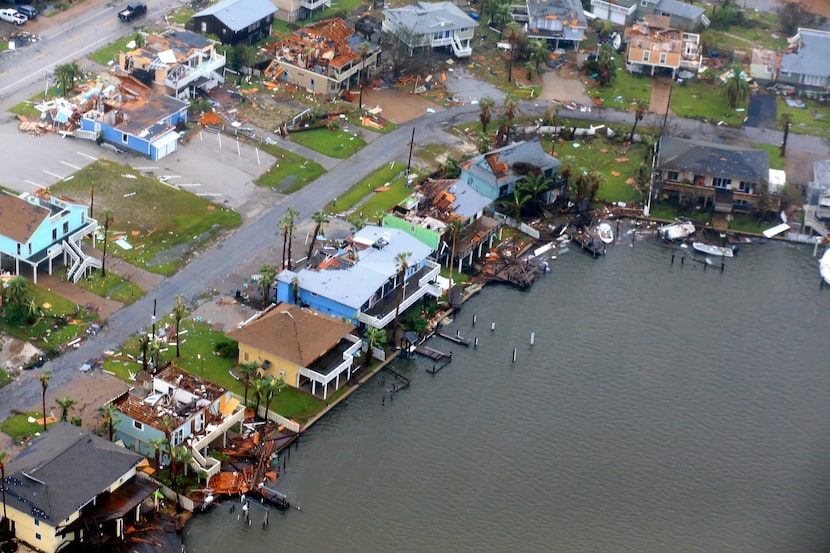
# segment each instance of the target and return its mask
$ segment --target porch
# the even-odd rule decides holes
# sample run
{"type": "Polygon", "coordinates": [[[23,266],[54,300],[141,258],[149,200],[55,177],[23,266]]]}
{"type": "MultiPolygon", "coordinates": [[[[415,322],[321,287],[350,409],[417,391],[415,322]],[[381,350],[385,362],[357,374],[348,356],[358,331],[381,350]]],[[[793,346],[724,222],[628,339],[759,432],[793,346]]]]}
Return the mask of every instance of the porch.
{"type": "MultiPolygon", "coordinates": [[[[441,297],[442,289],[434,282],[440,272],[440,265],[427,259],[424,266],[407,279],[403,285],[404,292],[399,311],[403,312],[414,304],[428,293],[435,297],[441,297]],[[417,286],[411,285],[417,282],[417,286]]],[[[359,312],[357,317],[359,321],[376,328],[384,328],[394,320],[398,304],[398,291],[400,287],[397,287],[367,310],[359,312]]]]}

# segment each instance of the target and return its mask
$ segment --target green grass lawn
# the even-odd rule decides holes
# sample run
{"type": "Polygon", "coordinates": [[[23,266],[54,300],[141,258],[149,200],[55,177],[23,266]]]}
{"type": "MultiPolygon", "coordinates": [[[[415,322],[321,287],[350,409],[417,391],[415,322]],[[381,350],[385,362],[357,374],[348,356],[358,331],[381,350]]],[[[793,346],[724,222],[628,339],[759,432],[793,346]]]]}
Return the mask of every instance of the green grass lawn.
{"type": "Polygon", "coordinates": [[[289,194],[295,192],[325,173],[325,169],[317,163],[306,159],[298,155],[273,145],[263,143],[260,148],[275,157],[276,161],[269,170],[258,178],[257,185],[270,187],[283,194],[289,194]]]}
{"type": "Polygon", "coordinates": [[[25,316],[18,320],[13,317],[6,311],[0,311],[0,331],[29,342],[46,352],[47,356],[54,355],[59,347],[83,335],[88,326],[99,319],[97,315],[50,291],[35,286],[31,283],[27,283],[27,294],[23,303],[25,316]],[[36,313],[29,313],[28,305],[32,302],[38,309],[36,313]]]}
{"type": "Polygon", "coordinates": [[[799,108],[791,107],[786,104],[785,97],[779,96],[777,99],[777,111],[779,123],[784,113],[790,114],[792,122],[790,132],[794,133],[825,137],[830,135],[830,105],[820,103],[815,101],[802,98],[797,98],[806,104],[806,108],[799,108]]]}
{"type": "Polygon", "coordinates": [[[0,370],[0,388],[1,388],[12,381],[12,379],[5,370],[1,369],[0,370]]]}
{"type": "MultiPolygon", "coordinates": [[[[177,366],[192,374],[202,377],[239,395],[244,397],[245,392],[243,383],[232,376],[230,372],[237,364],[236,357],[229,359],[216,354],[217,345],[223,342],[233,342],[224,333],[212,330],[205,322],[185,318],[181,323],[180,329],[183,333],[181,337],[180,349],[181,357],[176,358],[176,350],[175,341],[168,343],[164,352],[160,353],[160,361],[171,361],[177,366]]],[[[274,396],[270,406],[271,410],[285,416],[302,422],[316,414],[324,407],[325,403],[305,393],[287,386],[274,396]]],[[[138,335],[123,345],[114,356],[105,360],[104,369],[125,380],[130,381],[130,374],[141,370],[142,362],[138,335]]],[[[174,326],[175,322],[171,314],[159,319],[157,331],[166,325],[174,326]]],[[[254,403],[253,393],[249,390],[249,405],[254,403]]]]}
{"type": "Polygon", "coordinates": [[[185,264],[189,253],[214,239],[221,231],[238,226],[242,222],[239,214],[196,195],[161,184],[157,179],[145,176],[127,166],[104,160],[100,160],[75,173],[74,178],[51,185],[52,192],[85,202],[89,197],[94,183],[94,215],[103,226],[102,215],[109,209],[113,217],[108,238],[124,237],[133,249],[123,249],[112,241],[109,245],[107,254],[122,258],[132,264],[160,274],[171,275],[185,264]]]}
{"type": "Polygon", "coordinates": [[[127,45],[130,42],[135,40],[137,35],[131,31],[128,35],[98,50],[87,56],[91,60],[102,65],[106,66],[110,61],[117,60],[117,56],[119,52],[125,52],[128,50],[127,45]]]}
{"type": "MultiPolygon", "coordinates": [[[[555,150],[557,157],[562,163],[562,168],[570,167],[572,180],[581,171],[598,171],[604,178],[597,194],[597,199],[614,202],[622,201],[629,203],[642,201],[642,195],[628,179],[636,178],[639,167],[645,157],[645,146],[638,144],[624,144],[601,137],[579,138],[573,141],[557,142],[555,150]]],[[[542,146],[550,153],[551,140],[545,139],[542,146]]]]}
{"type": "Polygon", "coordinates": [[[108,270],[106,277],[102,277],[100,270],[94,270],[90,275],[80,280],[77,285],[99,296],[121,302],[125,304],[130,304],[142,297],[146,293],[139,286],[108,270]]]}
{"type": "Polygon", "coordinates": [[[612,85],[604,88],[594,85],[586,87],[586,93],[593,98],[599,98],[603,101],[603,105],[615,109],[630,109],[637,100],[642,100],[648,103],[651,99],[652,77],[630,74],[623,67],[618,69],[612,85]]]}
{"type": "Polygon", "coordinates": [[[671,102],[671,111],[678,116],[685,118],[704,119],[715,124],[721,121],[727,126],[740,126],[746,116],[746,109],[748,101],[740,104],[734,109],[729,108],[727,101],[723,94],[721,87],[697,81],[693,82],[686,81],[681,85],[674,85],[671,102]]]}
{"type": "Polygon", "coordinates": [[[328,211],[346,212],[354,208],[359,212],[368,217],[375,217],[380,213],[388,211],[404,198],[411,194],[412,190],[406,187],[406,179],[401,173],[405,170],[405,166],[400,163],[392,162],[381,167],[351,188],[343,195],[337,198],[336,203],[329,203],[324,209],[328,211]],[[375,189],[383,186],[390,186],[389,190],[381,192],[374,192],[375,189]],[[366,196],[370,196],[365,202],[361,203],[366,196]]]}
{"type": "Polygon", "coordinates": [[[780,155],[780,146],[766,144],[754,143],[752,145],[753,148],[767,151],[770,155],[769,159],[770,163],[770,168],[773,169],[786,170],[786,160],[780,155]]]}
{"type": "Polygon", "coordinates": [[[362,138],[344,129],[331,130],[324,128],[291,133],[289,136],[292,141],[312,149],[328,156],[341,159],[346,159],[364,147],[366,143],[362,138]]]}
{"type": "MultiPolygon", "coordinates": [[[[19,443],[27,438],[32,437],[44,431],[43,425],[36,422],[29,422],[29,418],[38,419],[44,416],[39,412],[29,412],[15,415],[7,419],[0,424],[0,430],[9,435],[15,443],[19,443]]],[[[35,377],[40,376],[40,372],[33,372],[31,376],[35,377]]],[[[47,423],[47,429],[54,425],[56,423],[47,423]]]]}

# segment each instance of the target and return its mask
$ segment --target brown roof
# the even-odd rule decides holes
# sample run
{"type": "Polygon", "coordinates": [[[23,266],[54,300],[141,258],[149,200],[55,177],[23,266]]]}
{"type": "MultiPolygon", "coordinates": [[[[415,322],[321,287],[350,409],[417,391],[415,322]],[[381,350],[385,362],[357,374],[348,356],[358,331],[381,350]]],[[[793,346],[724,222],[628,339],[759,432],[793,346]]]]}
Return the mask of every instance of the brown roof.
{"type": "Polygon", "coordinates": [[[0,192],[0,235],[5,236],[19,243],[26,243],[50,214],[50,210],[46,208],[32,204],[21,198],[6,192],[0,192]]]}
{"type": "Polygon", "coordinates": [[[309,308],[301,308],[294,304],[280,303],[259,318],[240,329],[236,329],[226,334],[231,338],[243,344],[266,351],[306,368],[337,345],[344,337],[355,330],[354,326],[309,308]]]}

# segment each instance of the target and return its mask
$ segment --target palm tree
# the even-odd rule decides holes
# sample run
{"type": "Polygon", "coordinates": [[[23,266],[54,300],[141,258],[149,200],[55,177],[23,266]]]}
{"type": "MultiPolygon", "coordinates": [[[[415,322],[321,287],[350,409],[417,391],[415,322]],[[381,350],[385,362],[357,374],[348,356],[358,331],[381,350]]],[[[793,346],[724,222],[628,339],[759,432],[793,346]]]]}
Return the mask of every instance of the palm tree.
{"type": "Polygon", "coordinates": [[[598,82],[600,86],[605,87],[609,86],[614,79],[616,72],[616,65],[614,57],[614,52],[610,44],[603,44],[598,48],[597,62],[598,82]]]}
{"type": "Polygon", "coordinates": [[[287,265],[288,237],[291,224],[290,224],[287,214],[281,217],[278,223],[281,235],[283,239],[281,269],[285,269],[287,265]]]}
{"type": "Polygon", "coordinates": [[[178,446],[171,449],[170,454],[171,458],[170,462],[171,470],[171,478],[176,494],[176,499],[177,511],[181,510],[180,496],[181,492],[181,479],[178,475],[178,464],[182,465],[186,475],[187,467],[188,465],[193,458],[192,452],[186,447],[178,446]]]}
{"type": "Polygon", "coordinates": [[[255,362],[248,362],[250,363],[245,363],[240,366],[240,371],[242,375],[242,381],[244,388],[244,397],[243,404],[247,405],[248,392],[252,385],[252,381],[257,375],[260,370],[259,364],[255,362]]]}
{"type": "Polygon", "coordinates": [[[158,437],[153,439],[149,440],[148,444],[152,449],[155,463],[155,467],[157,474],[160,469],[161,461],[161,454],[167,442],[165,438],[158,437]]]}
{"type": "Polygon", "coordinates": [[[530,201],[531,197],[523,192],[520,187],[516,186],[512,192],[512,196],[503,200],[503,205],[509,212],[511,216],[518,221],[522,221],[522,213],[526,204],[530,201]]]}
{"type": "Polygon", "coordinates": [[[255,410],[254,408],[255,419],[258,415],[258,411],[261,401],[263,397],[266,393],[266,387],[267,385],[264,378],[255,378],[252,383],[252,387],[255,399],[255,410]]]}
{"type": "Polygon", "coordinates": [[[465,226],[463,221],[458,218],[452,218],[447,225],[447,230],[452,240],[449,267],[449,298],[452,299],[453,282],[454,262],[456,251],[457,239],[461,232],[465,226]]]}
{"type": "Polygon", "coordinates": [[[276,378],[270,374],[266,376],[265,400],[266,402],[266,420],[267,420],[271,402],[275,393],[284,386],[284,378],[276,378]]]}
{"type": "Polygon", "coordinates": [[[477,139],[479,148],[479,152],[483,154],[488,152],[491,149],[493,142],[492,138],[484,132],[480,132],[482,133],[478,133],[477,139]]]}
{"type": "Polygon", "coordinates": [[[310,245],[308,251],[307,256],[310,260],[312,256],[317,237],[321,232],[323,225],[329,222],[328,215],[323,211],[318,210],[313,213],[311,218],[315,225],[315,226],[310,245]]]}
{"type": "Polygon", "coordinates": [[[364,334],[364,337],[367,342],[367,350],[365,356],[364,362],[367,367],[370,365],[374,358],[374,348],[382,348],[386,345],[387,338],[385,330],[370,326],[368,326],[364,334]]]}
{"type": "Polygon", "coordinates": [[[143,333],[139,339],[139,343],[142,354],[142,370],[147,372],[148,368],[148,353],[150,338],[146,333],[143,333]]]}
{"type": "Polygon", "coordinates": [[[550,52],[545,40],[538,39],[530,41],[530,61],[535,69],[536,73],[540,73],[541,65],[547,61],[550,52]]]}
{"type": "Polygon", "coordinates": [[[289,224],[288,245],[288,255],[286,268],[290,270],[291,268],[292,253],[293,233],[300,214],[300,212],[293,206],[288,206],[286,213],[287,220],[289,224]]]}
{"type": "Polygon", "coordinates": [[[185,317],[187,310],[183,300],[183,295],[176,295],[176,305],[173,310],[173,317],[175,322],[176,344],[176,357],[180,358],[180,326],[181,320],[185,317]]]}
{"type": "Polygon", "coordinates": [[[359,110],[362,110],[362,100],[364,83],[365,63],[366,58],[370,49],[370,44],[367,42],[362,42],[359,46],[359,53],[361,61],[361,68],[358,73],[359,85],[359,110]]]}
{"type": "Polygon", "coordinates": [[[21,306],[27,295],[27,282],[25,278],[19,275],[7,280],[6,287],[6,295],[9,301],[21,306]]]}
{"type": "Polygon", "coordinates": [[[110,403],[106,404],[106,405],[99,407],[97,411],[98,415],[97,415],[101,422],[101,426],[107,430],[109,441],[113,441],[114,435],[114,427],[120,420],[117,413],[118,413],[114,406],[110,403]]]}
{"type": "Polygon", "coordinates": [[[488,124],[491,120],[492,114],[492,110],[496,102],[490,96],[483,96],[479,102],[480,112],[479,117],[482,127],[482,132],[486,133],[488,124]]]}
{"type": "Polygon", "coordinates": [[[0,478],[2,478],[2,490],[3,512],[3,524],[6,525],[8,520],[6,508],[5,478],[5,461],[8,455],[7,452],[3,451],[4,452],[0,452],[0,478]]]}
{"type": "Polygon", "coordinates": [[[458,161],[451,157],[448,157],[444,165],[444,178],[451,179],[457,179],[460,175],[461,170],[458,161]]]}
{"type": "Polygon", "coordinates": [[[629,140],[633,142],[634,138],[635,131],[638,123],[642,121],[648,108],[648,103],[644,99],[640,98],[635,101],[634,111],[635,113],[634,122],[630,134],[629,140]]]}
{"type": "Polygon", "coordinates": [[[71,90],[75,88],[75,83],[83,77],[83,73],[77,62],[73,61],[68,63],[62,64],[55,67],[55,71],[54,73],[62,96],[66,97],[70,95],[71,90]]]}
{"type": "Polygon", "coordinates": [[[520,33],[518,23],[512,20],[507,24],[508,30],[508,41],[511,47],[510,52],[510,56],[508,62],[508,82],[513,83],[512,74],[513,65],[517,54],[516,55],[517,46],[517,40],[520,33]]]}
{"type": "Polygon", "coordinates": [[[61,411],[60,421],[65,422],[68,420],[68,414],[69,410],[73,408],[73,406],[77,404],[77,401],[73,399],[68,396],[62,398],[58,398],[55,400],[56,404],[60,407],[61,411]]]}
{"type": "Polygon", "coordinates": [[[748,98],[750,90],[749,85],[742,75],[743,71],[741,67],[737,65],[732,68],[732,74],[725,83],[723,93],[730,109],[734,109],[740,103],[744,101],[748,98]]]}
{"type": "Polygon", "coordinates": [[[103,225],[104,229],[104,233],[102,251],[102,257],[101,276],[104,277],[106,276],[106,268],[105,270],[107,252],[108,236],[108,232],[109,228],[113,221],[113,215],[110,210],[106,210],[104,213],[103,225]]]}
{"type": "Polygon", "coordinates": [[[509,2],[501,1],[493,7],[492,16],[492,20],[499,30],[500,34],[504,31],[505,25],[509,25],[508,21],[512,20],[511,19],[510,6],[509,2]]]}
{"type": "Polygon", "coordinates": [[[158,339],[153,340],[149,340],[147,348],[149,358],[152,363],[154,370],[159,368],[159,356],[161,352],[161,345],[158,339]]]}
{"type": "Polygon", "coordinates": [[[792,122],[792,115],[788,113],[783,113],[781,120],[781,124],[783,128],[783,138],[781,147],[780,151],[781,153],[781,157],[786,157],[786,150],[788,138],[789,133],[792,122]]]}
{"type": "Polygon", "coordinates": [[[43,421],[43,428],[45,432],[47,429],[47,423],[46,404],[45,400],[48,387],[48,383],[52,378],[51,371],[47,369],[41,375],[35,377],[41,382],[42,390],[43,421]]]}
{"type": "Polygon", "coordinates": [[[270,296],[270,291],[271,285],[277,273],[277,269],[274,265],[264,264],[259,268],[260,278],[260,285],[262,289],[262,302],[263,308],[269,304],[270,296]]]}
{"type": "Polygon", "coordinates": [[[400,306],[404,297],[404,292],[406,272],[409,266],[407,260],[412,254],[411,252],[400,252],[395,257],[395,261],[398,267],[398,274],[400,281],[398,288],[396,308],[393,329],[393,335],[394,343],[397,344],[397,336],[398,322],[400,310],[400,306]]]}
{"type": "Polygon", "coordinates": [[[517,184],[517,188],[519,188],[521,193],[529,197],[529,202],[534,211],[541,209],[542,199],[543,194],[549,190],[551,182],[549,178],[542,173],[526,174],[517,184]]]}

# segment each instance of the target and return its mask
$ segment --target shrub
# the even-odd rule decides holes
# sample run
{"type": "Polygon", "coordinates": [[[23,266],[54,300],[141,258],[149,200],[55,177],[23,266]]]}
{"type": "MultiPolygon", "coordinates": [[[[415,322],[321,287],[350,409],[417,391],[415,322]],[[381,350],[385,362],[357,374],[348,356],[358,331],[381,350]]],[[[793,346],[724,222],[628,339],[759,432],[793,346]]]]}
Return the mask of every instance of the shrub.
{"type": "Polygon", "coordinates": [[[239,351],[237,342],[220,342],[215,345],[215,350],[222,358],[227,359],[234,359],[238,357],[239,351]]]}

